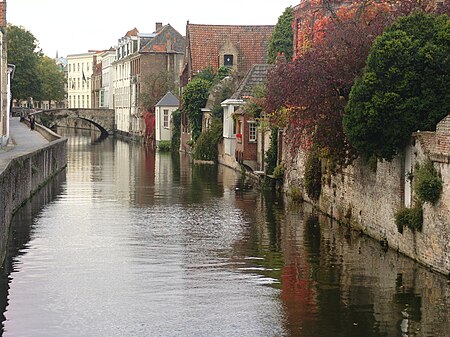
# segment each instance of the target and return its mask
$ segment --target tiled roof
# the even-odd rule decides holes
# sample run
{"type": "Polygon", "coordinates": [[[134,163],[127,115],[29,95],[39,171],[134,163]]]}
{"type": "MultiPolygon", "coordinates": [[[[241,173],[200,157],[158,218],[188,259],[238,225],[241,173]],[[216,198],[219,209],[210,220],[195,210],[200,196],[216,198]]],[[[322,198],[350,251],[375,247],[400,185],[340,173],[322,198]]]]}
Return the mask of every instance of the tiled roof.
{"type": "Polygon", "coordinates": [[[127,32],[125,36],[129,37],[133,36],[137,36],[139,32],[137,28],[135,28],[127,32]]]}
{"type": "Polygon", "coordinates": [[[269,70],[273,68],[273,65],[269,64],[254,64],[248,72],[240,84],[238,88],[231,98],[234,99],[242,99],[249,96],[253,96],[253,91],[256,86],[260,84],[265,84],[269,70]]]}
{"type": "Polygon", "coordinates": [[[179,105],[179,101],[176,96],[174,96],[170,91],[166,93],[166,95],[154,106],[159,107],[161,106],[166,107],[178,107],[179,105]]]}
{"type": "Polygon", "coordinates": [[[185,40],[183,36],[169,24],[167,24],[161,28],[156,32],[154,37],[140,50],[143,52],[171,52],[184,53],[185,49],[185,40]]]}
{"type": "Polygon", "coordinates": [[[219,66],[219,51],[226,41],[230,41],[239,52],[239,66],[242,71],[248,71],[253,64],[261,64],[267,62],[267,51],[269,42],[274,26],[249,26],[227,25],[208,25],[192,24],[188,23],[187,28],[187,37],[191,54],[192,68],[194,74],[201,70],[205,69],[206,67],[211,66],[216,70],[219,66]]]}
{"type": "Polygon", "coordinates": [[[437,126],[436,132],[425,131],[419,132],[414,133],[414,135],[419,141],[425,153],[429,155],[432,160],[437,161],[450,162],[450,115],[449,115],[441,121],[437,126]]]}

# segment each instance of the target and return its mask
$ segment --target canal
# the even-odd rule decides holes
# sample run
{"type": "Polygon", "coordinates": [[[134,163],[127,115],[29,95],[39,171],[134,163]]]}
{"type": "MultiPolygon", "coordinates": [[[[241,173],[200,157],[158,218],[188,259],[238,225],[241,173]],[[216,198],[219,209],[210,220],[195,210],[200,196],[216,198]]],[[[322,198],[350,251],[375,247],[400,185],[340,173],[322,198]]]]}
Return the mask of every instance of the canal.
{"type": "Polygon", "coordinates": [[[354,337],[409,336],[450,337],[450,289],[447,277],[433,273],[393,251],[384,251],[379,243],[315,213],[309,205],[289,203],[279,196],[252,188],[239,174],[225,167],[192,165],[187,157],[156,153],[141,146],[110,138],[100,139],[86,131],[67,131],[69,149],[68,168],[41,191],[14,216],[7,260],[0,281],[0,300],[3,336],[252,336],[354,337]]]}

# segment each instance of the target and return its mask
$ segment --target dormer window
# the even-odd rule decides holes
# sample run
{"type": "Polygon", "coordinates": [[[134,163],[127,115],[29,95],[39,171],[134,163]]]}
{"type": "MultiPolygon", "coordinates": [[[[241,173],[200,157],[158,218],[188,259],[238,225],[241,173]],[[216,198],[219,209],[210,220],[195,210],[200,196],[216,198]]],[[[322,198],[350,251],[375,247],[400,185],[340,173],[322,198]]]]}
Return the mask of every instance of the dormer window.
{"type": "Polygon", "coordinates": [[[224,57],[224,66],[233,66],[233,55],[229,54],[225,54],[224,57]]]}

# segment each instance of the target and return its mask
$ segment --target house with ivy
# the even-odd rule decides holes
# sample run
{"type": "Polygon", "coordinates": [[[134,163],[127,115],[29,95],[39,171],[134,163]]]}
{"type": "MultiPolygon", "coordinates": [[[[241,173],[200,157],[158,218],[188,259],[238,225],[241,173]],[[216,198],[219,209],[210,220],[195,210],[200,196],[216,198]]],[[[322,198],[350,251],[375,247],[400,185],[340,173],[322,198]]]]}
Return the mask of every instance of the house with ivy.
{"type": "Polygon", "coordinates": [[[232,96],[221,103],[223,110],[223,152],[219,157],[219,161],[230,166],[234,166],[238,163],[253,171],[263,171],[264,167],[264,157],[269,145],[264,143],[265,137],[265,132],[261,132],[262,121],[264,120],[264,114],[261,105],[261,101],[268,72],[274,66],[269,64],[255,64],[250,69],[232,96]],[[262,140],[259,144],[257,140],[262,140]]]}
{"type": "MultiPolygon", "coordinates": [[[[226,67],[230,69],[233,76],[242,79],[254,64],[263,64],[267,63],[267,52],[269,43],[274,27],[273,25],[221,25],[193,24],[188,22],[186,28],[186,46],[183,69],[180,78],[180,84],[182,88],[195,78],[195,76],[204,70],[209,68],[216,74],[220,68],[226,67]]],[[[184,145],[191,141],[191,135],[188,118],[183,111],[182,119],[181,150],[188,150],[184,145]]],[[[228,134],[232,136],[233,129],[228,134]]],[[[235,150],[230,148],[228,152],[235,150]]]]}

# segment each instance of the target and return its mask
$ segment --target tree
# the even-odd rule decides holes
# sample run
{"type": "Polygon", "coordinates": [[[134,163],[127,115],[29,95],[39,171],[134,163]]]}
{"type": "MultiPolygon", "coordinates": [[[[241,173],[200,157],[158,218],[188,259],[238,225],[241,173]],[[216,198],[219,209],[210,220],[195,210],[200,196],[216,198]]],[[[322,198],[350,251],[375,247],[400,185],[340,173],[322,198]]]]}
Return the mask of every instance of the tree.
{"type": "Polygon", "coordinates": [[[34,35],[22,27],[12,25],[8,25],[7,30],[8,46],[8,50],[7,54],[8,62],[16,66],[15,74],[11,88],[13,99],[25,100],[29,97],[33,97],[39,99],[41,98],[41,78],[39,77],[38,66],[41,53],[38,47],[38,43],[34,35]]]}
{"type": "Polygon", "coordinates": [[[280,120],[286,123],[286,137],[291,153],[301,148],[308,151],[314,143],[320,150],[320,154],[326,154],[335,161],[344,164],[353,158],[353,152],[349,146],[342,129],[342,119],[345,103],[356,76],[361,74],[374,37],[382,32],[385,21],[384,8],[377,3],[372,7],[347,6],[332,12],[328,12],[328,16],[323,16],[322,21],[316,19],[314,37],[314,44],[303,48],[292,62],[279,62],[269,77],[267,86],[266,111],[274,113],[272,120],[280,120]]]}
{"type": "Polygon", "coordinates": [[[268,51],[268,63],[274,63],[279,53],[283,53],[287,60],[291,60],[293,55],[293,33],[292,28],[293,16],[293,12],[292,7],[287,7],[283,13],[278,19],[278,21],[275,27],[269,42],[268,51]]]}
{"type": "Polygon", "coordinates": [[[343,1],[321,0],[302,1],[301,6],[306,6],[300,14],[296,12],[295,16],[300,18],[295,42],[297,52],[292,62],[279,62],[269,77],[265,110],[272,114],[272,121],[277,122],[281,121],[286,128],[286,137],[288,148],[294,153],[300,148],[308,151],[314,143],[318,147],[320,155],[326,155],[338,164],[347,164],[356,157],[355,151],[349,143],[343,129],[342,121],[346,104],[355,79],[363,73],[368,54],[375,38],[382,33],[384,29],[398,17],[416,10],[430,10],[430,0],[405,0],[400,2],[392,0],[379,1],[363,0],[355,0],[342,6],[337,6],[343,1]]]}
{"type": "Polygon", "coordinates": [[[205,107],[208,98],[211,82],[208,81],[202,78],[198,78],[196,77],[184,87],[182,97],[182,109],[186,112],[189,122],[192,134],[193,141],[196,141],[201,133],[202,127],[202,113],[201,109],[205,107]]]}
{"type": "Polygon", "coordinates": [[[64,86],[66,81],[65,76],[54,60],[46,56],[41,56],[39,59],[38,69],[38,73],[42,83],[41,92],[41,100],[48,100],[51,107],[51,101],[62,101],[65,95],[65,91],[64,86]]]}
{"type": "Polygon", "coordinates": [[[173,73],[164,70],[157,73],[144,76],[142,83],[142,88],[140,96],[140,105],[148,112],[153,112],[156,105],[163,96],[169,91],[176,94],[178,85],[174,79],[175,77],[173,73]]]}
{"type": "Polygon", "coordinates": [[[375,156],[383,159],[390,160],[403,149],[409,140],[411,133],[417,130],[435,130],[437,123],[450,112],[450,93],[448,89],[450,81],[450,18],[446,15],[437,16],[421,13],[416,13],[407,17],[400,18],[375,41],[368,58],[364,75],[355,82],[346,107],[343,122],[345,132],[353,147],[366,157],[375,156]]]}

